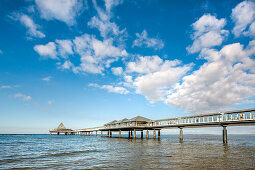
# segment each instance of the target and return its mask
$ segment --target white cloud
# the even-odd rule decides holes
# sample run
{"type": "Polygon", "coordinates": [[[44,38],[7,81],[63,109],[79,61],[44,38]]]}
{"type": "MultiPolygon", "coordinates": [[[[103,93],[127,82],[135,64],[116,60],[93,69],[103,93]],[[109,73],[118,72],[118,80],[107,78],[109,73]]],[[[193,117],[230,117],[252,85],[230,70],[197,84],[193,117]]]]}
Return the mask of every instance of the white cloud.
{"type": "Polygon", "coordinates": [[[73,49],[73,44],[71,40],[56,40],[56,43],[58,47],[58,51],[60,56],[64,58],[68,58],[69,55],[73,55],[74,54],[73,51],[72,47],[73,49]]]}
{"type": "Polygon", "coordinates": [[[128,62],[126,65],[127,68],[126,73],[138,73],[138,75],[135,74],[136,78],[133,79],[130,75],[124,77],[125,81],[124,86],[131,87],[136,89],[136,93],[144,95],[150,102],[155,103],[153,102],[163,101],[165,97],[174,86],[185,73],[190,69],[190,65],[180,66],[181,62],[177,60],[171,61],[167,60],[163,61],[160,57],[156,56],[147,56],[143,57],[139,57],[137,61],[133,62],[128,62]]]}
{"type": "Polygon", "coordinates": [[[142,47],[142,46],[154,48],[155,50],[162,49],[164,46],[164,44],[162,40],[155,38],[150,38],[149,39],[148,34],[146,30],[143,30],[143,32],[141,34],[137,33],[136,34],[137,39],[135,40],[134,41],[132,47],[137,46],[142,47]]]}
{"type": "Polygon", "coordinates": [[[209,14],[206,14],[201,17],[194,23],[192,25],[194,32],[192,36],[192,38],[194,41],[192,45],[187,47],[188,52],[190,53],[194,53],[198,52],[203,48],[207,48],[221,45],[224,39],[228,36],[229,32],[228,31],[223,29],[223,28],[226,24],[226,20],[224,19],[217,19],[216,17],[209,14]]]}
{"type": "Polygon", "coordinates": [[[79,71],[87,72],[97,74],[102,74],[105,68],[105,67],[109,67],[112,62],[116,61],[120,58],[118,57],[123,57],[128,55],[125,49],[120,48],[122,47],[117,47],[113,45],[113,43],[112,39],[107,39],[102,41],[98,40],[92,36],[88,35],[89,34],[84,34],[84,35],[77,37],[73,40],[75,52],[76,52],[81,56],[80,60],[81,62],[80,66],[77,66],[79,71]]]}
{"type": "Polygon", "coordinates": [[[111,68],[111,69],[113,73],[113,74],[118,76],[122,74],[123,72],[123,68],[121,67],[115,67],[111,68]]]}
{"type": "Polygon", "coordinates": [[[48,76],[41,79],[44,81],[50,81],[52,77],[51,76],[48,76]]]}
{"type": "Polygon", "coordinates": [[[33,97],[29,96],[19,93],[17,93],[17,95],[16,93],[14,97],[17,98],[19,98],[25,101],[29,101],[33,99],[31,98],[33,97]]]}
{"type": "Polygon", "coordinates": [[[88,25],[92,28],[96,28],[100,31],[100,35],[106,39],[110,37],[122,35],[126,34],[125,33],[125,29],[121,30],[119,28],[117,24],[113,22],[111,22],[111,10],[113,6],[116,6],[122,2],[122,1],[117,0],[115,1],[107,0],[105,1],[106,11],[105,11],[98,6],[95,0],[93,0],[93,3],[96,10],[98,14],[98,16],[94,16],[88,23],[88,25]]]}
{"type": "Polygon", "coordinates": [[[111,85],[103,85],[101,86],[97,84],[92,83],[88,85],[91,87],[94,87],[104,89],[108,91],[108,92],[122,94],[128,94],[129,92],[126,88],[122,87],[115,86],[115,87],[111,85]]]}
{"type": "Polygon", "coordinates": [[[13,87],[9,85],[8,85],[2,85],[1,88],[4,89],[9,89],[13,87]]]}
{"type": "Polygon", "coordinates": [[[74,66],[73,65],[68,59],[67,62],[66,60],[62,66],[63,69],[69,69],[74,66]]]}
{"type": "Polygon", "coordinates": [[[203,49],[199,57],[207,60],[208,62],[204,63],[198,70],[189,75],[185,76],[182,80],[167,97],[166,103],[181,108],[185,109],[191,112],[198,112],[221,111],[227,107],[232,106],[249,99],[255,93],[255,60],[250,57],[255,55],[255,41],[251,41],[246,49],[243,49],[243,45],[237,43],[224,46],[220,51],[209,49],[203,49]]]}
{"type": "Polygon", "coordinates": [[[40,38],[44,38],[45,37],[45,33],[44,35],[41,31],[38,30],[39,26],[36,24],[34,22],[28,15],[22,14],[20,15],[18,15],[19,21],[28,29],[27,34],[32,37],[40,38]]]}
{"type": "Polygon", "coordinates": [[[143,74],[147,73],[151,73],[159,71],[163,71],[168,70],[168,69],[177,65],[181,63],[180,62],[179,60],[168,61],[170,60],[163,61],[159,56],[155,55],[156,56],[150,56],[138,57],[138,59],[134,62],[129,62],[126,64],[127,68],[126,72],[129,73],[135,72],[138,73],[143,74]]]}
{"type": "Polygon", "coordinates": [[[50,42],[45,45],[38,45],[34,46],[34,50],[41,56],[45,59],[49,58],[52,59],[58,59],[56,50],[56,46],[54,42],[50,42]]]}
{"type": "Polygon", "coordinates": [[[118,5],[123,3],[123,0],[105,0],[105,4],[106,10],[107,13],[111,13],[111,9],[115,6],[119,6],[118,5]]]}
{"type": "Polygon", "coordinates": [[[48,103],[48,105],[52,105],[55,101],[53,100],[49,100],[48,103]]]}
{"type": "Polygon", "coordinates": [[[247,35],[255,35],[254,33],[254,29],[255,25],[251,23],[254,22],[255,18],[255,3],[251,1],[244,1],[240,3],[232,10],[232,12],[231,17],[235,24],[235,25],[232,31],[236,37],[238,37],[242,34],[247,35]],[[246,30],[249,25],[250,25],[250,27],[248,31],[246,33],[246,30]]]}
{"type": "Polygon", "coordinates": [[[35,0],[37,7],[40,13],[41,17],[47,20],[54,20],[54,19],[62,21],[69,25],[74,25],[76,22],[76,16],[78,15],[82,8],[82,1],[78,0],[35,0]]]}

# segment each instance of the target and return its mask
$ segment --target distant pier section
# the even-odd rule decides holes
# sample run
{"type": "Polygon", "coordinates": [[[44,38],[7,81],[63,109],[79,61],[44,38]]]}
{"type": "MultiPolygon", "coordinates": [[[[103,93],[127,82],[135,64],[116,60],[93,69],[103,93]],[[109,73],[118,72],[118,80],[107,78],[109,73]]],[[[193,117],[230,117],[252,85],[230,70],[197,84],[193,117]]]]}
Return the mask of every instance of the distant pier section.
{"type": "Polygon", "coordinates": [[[215,127],[219,126],[223,128],[222,133],[223,139],[223,143],[227,143],[227,126],[234,126],[255,125],[255,108],[252,109],[248,109],[240,110],[225,112],[206,114],[172,118],[167,119],[153,120],[140,116],[135,117],[130,119],[125,118],[119,121],[115,120],[105,124],[104,126],[91,128],[77,129],[78,130],[65,129],[63,124],[56,129],[50,130],[50,134],[55,133],[59,134],[60,132],[67,134],[78,135],[82,135],[93,136],[93,132],[95,132],[95,136],[98,136],[98,132],[101,132],[101,137],[106,132],[108,137],[112,137],[112,132],[117,133],[118,137],[122,137],[122,132],[128,132],[128,138],[133,138],[134,140],[137,136],[137,132],[141,132],[141,138],[144,138],[144,130],[146,133],[146,137],[148,140],[150,131],[153,131],[153,139],[160,138],[160,130],[163,129],[180,128],[180,142],[182,142],[184,137],[183,136],[183,128],[204,127],[215,127]]]}
{"type": "Polygon", "coordinates": [[[59,134],[70,135],[74,135],[76,131],[75,131],[71,129],[67,129],[63,124],[64,123],[60,123],[60,125],[55,129],[50,129],[49,131],[50,135],[54,134],[61,135],[59,134]]]}

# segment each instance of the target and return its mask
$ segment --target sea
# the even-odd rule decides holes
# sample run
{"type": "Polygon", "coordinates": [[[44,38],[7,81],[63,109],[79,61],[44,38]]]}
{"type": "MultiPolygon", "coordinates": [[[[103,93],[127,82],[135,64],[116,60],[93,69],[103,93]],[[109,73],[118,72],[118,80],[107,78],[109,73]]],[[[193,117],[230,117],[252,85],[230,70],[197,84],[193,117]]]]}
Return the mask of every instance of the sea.
{"type": "Polygon", "coordinates": [[[72,135],[68,136],[60,135],[0,135],[0,169],[179,169],[193,169],[197,170],[208,169],[255,169],[255,135],[228,135],[228,144],[223,144],[221,135],[184,135],[184,141],[180,143],[178,135],[161,135],[160,139],[138,139],[118,138],[116,133],[112,138],[97,136],[82,136],[72,135]]]}

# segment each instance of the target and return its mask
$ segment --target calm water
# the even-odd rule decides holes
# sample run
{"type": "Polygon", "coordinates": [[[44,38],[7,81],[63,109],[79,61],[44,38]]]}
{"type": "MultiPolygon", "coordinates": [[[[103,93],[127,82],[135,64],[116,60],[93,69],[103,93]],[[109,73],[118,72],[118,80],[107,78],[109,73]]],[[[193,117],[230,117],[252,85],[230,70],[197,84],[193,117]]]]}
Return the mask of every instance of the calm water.
{"type": "Polygon", "coordinates": [[[36,169],[43,168],[74,169],[164,169],[255,169],[255,136],[241,135],[228,135],[228,145],[222,145],[222,136],[208,135],[184,135],[184,142],[179,144],[178,135],[162,135],[161,140],[145,139],[138,139],[134,140],[102,137],[78,136],[60,136],[38,135],[14,135],[12,136],[0,135],[0,169],[19,168],[27,168],[36,169]]]}

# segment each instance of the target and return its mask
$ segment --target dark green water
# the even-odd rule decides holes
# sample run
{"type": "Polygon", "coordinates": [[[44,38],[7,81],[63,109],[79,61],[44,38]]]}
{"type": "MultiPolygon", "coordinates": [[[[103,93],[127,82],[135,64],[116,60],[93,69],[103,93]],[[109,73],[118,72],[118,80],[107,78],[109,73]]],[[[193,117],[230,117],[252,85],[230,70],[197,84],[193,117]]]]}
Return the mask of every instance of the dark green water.
{"type": "Polygon", "coordinates": [[[54,169],[255,169],[255,136],[243,135],[228,135],[228,145],[222,145],[222,136],[210,135],[184,135],[184,142],[180,143],[177,135],[162,135],[160,140],[147,139],[136,139],[136,140],[113,138],[91,136],[60,136],[38,135],[14,135],[12,136],[0,135],[0,169],[22,168],[37,169],[43,168],[54,169]]]}

